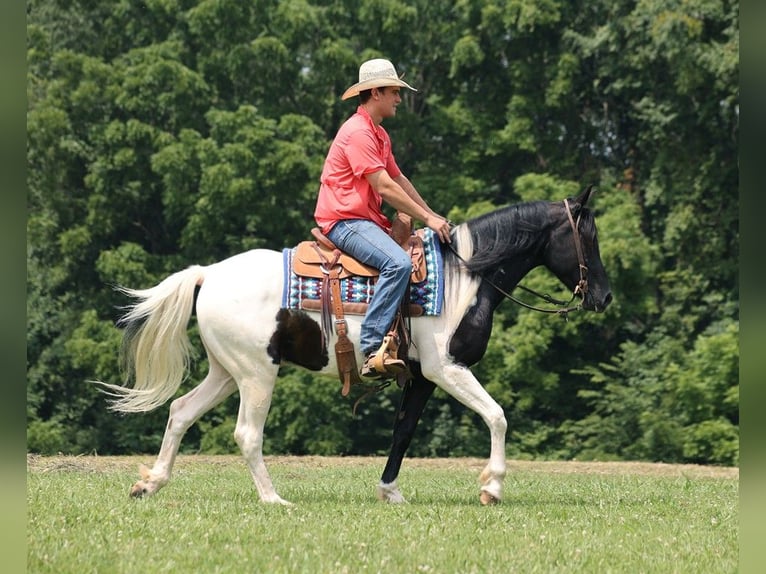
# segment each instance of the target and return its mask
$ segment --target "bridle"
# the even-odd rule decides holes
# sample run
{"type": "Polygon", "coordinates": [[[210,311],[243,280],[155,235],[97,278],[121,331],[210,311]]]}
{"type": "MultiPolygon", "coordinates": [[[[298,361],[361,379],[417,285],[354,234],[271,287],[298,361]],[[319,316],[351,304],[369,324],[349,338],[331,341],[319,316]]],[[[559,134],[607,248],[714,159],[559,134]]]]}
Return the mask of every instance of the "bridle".
{"type": "Polygon", "coordinates": [[[588,291],[588,282],[587,278],[588,272],[588,268],[585,264],[584,257],[582,251],[582,244],[579,233],[580,213],[575,223],[567,199],[565,199],[564,203],[569,221],[572,228],[578,260],[579,267],[580,279],[574,290],[572,300],[576,295],[580,294],[583,302],[588,291]]]}
{"type": "MultiPolygon", "coordinates": [[[[547,294],[543,294],[519,284],[515,286],[552,304],[563,308],[553,309],[542,308],[527,303],[515,297],[498,285],[484,274],[478,274],[481,278],[506,298],[519,305],[528,309],[540,312],[561,315],[565,320],[570,312],[580,310],[588,291],[588,268],[585,264],[579,230],[580,215],[574,220],[568,200],[564,199],[564,204],[568,219],[572,228],[578,261],[580,278],[569,301],[558,300],[547,294]],[[580,300],[574,307],[572,303],[577,296],[580,296],[580,300]]],[[[451,250],[463,264],[468,264],[449,243],[448,245],[451,250]]]]}

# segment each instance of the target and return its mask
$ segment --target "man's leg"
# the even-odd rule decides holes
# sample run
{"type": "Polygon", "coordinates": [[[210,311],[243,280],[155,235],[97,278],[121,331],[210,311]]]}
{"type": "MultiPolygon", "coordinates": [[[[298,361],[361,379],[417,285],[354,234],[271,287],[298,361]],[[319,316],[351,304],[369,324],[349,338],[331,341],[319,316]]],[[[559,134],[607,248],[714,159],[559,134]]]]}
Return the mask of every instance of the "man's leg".
{"type": "Polygon", "coordinates": [[[364,263],[380,270],[380,276],[376,285],[374,294],[361,327],[361,335],[360,348],[365,357],[378,350],[393,321],[407,288],[412,267],[410,257],[387,233],[374,223],[364,220],[347,220],[336,223],[327,236],[342,250],[364,263]]]}

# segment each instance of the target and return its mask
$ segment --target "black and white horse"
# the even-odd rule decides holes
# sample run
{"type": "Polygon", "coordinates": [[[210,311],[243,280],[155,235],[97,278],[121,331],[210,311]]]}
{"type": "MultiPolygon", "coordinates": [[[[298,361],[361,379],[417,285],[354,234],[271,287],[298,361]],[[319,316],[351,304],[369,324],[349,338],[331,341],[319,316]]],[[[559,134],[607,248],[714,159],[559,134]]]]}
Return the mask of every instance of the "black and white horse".
{"type": "MultiPolygon", "coordinates": [[[[318,313],[282,310],[283,254],[277,251],[259,249],[245,252],[208,266],[192,266],[170,276],[151,289],[123,291],[138,300],[124,317],[123,357],[134,384],[129,387],[101,383],[116,397],[111,407],[124,413],[152,410],[172,398],[187,373],[190,348],[187,327],[195,305],[199,331],[209,362],[209,373],[197,387],[172,402],[160,452],[152,469],[141,466],[141,479],[130,489],[133,496],[151,496],[169,481],[182,436],[195,421],[238,389],[240,405],[234,436],[246,460],[262,502],[286,503],[275,490],[264,462],[262,450],[264,428],[281,360],[337,376],[335,357],[322,349],[318,313]]],[[[377,490],[378,497],[389,502],[405,502],[396,481],[405,454],[425,405],[436,385],[480,415],[489,428],[491,439],[490,459],[480,475],[480,498],[483,505],[501,500],[506,469],[505,442],[507,423],[503,411],[468,369],[483,356],[490,338],[493,310],[531,269],[544,265],[569,289],[582,298],[579,307],[601,313],[611,301],[610,287],[601,262],[593,213],[586,207],[590,187],[578,197],[558,202],[528,202],[502,208],[453,228],[451,248],[443,247],[444,301],[441,315],[412,317],[409,355],[414,380],[406,385],[389,458],[377,490]]],[[[347,316],[349,337],[358,341],[361,316],[347,316]]]]}

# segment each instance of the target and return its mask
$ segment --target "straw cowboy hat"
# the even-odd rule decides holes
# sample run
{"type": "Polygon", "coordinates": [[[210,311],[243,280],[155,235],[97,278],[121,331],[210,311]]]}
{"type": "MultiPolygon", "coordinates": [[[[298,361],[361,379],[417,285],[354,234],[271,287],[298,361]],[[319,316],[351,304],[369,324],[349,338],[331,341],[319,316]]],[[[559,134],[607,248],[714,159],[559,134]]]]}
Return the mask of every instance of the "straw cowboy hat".
{"type": "Polygon", "coordinates": [[[374,59],[363,62],[359,69],[359,81],[347,89],[341,97],[342,101],[357,95],[362,91],[378,87],[397,86],[408,88],[413,91],[418,91],[402,80],[397,74],[393,65],[389,60],[383,59],[374,59]]]}

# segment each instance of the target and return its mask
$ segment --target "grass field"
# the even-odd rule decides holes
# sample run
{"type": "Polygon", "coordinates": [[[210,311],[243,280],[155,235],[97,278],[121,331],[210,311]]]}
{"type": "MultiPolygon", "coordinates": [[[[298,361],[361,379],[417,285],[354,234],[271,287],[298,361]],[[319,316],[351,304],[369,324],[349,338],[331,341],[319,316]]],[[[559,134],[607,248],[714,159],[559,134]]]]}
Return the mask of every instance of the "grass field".
{"type": "Polygon", "coordinates": [[[503,504],[482,508],[478,500],[478,475],[485,461],[477,459],[406,459],[399,481],[408,505],[387,505],[376,500],[374,490],[385,460],[381,458],[267,457],[267,463],[279,493],[294,504],[288,507],[261,504],[246,467],[239,456],[179,456],[172,481],[152,499],[132,500],[126,495],[141,462],[151,464],[152,457],[29,457],[27,463],[27,571],[31,573],[341,573],[372,572],[395,573],[572,573],[728,573],[738,571],[738,469],[635,463],[547,463],[510,461],[503,504]]]}

